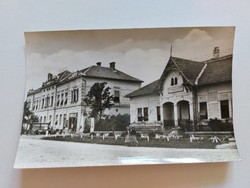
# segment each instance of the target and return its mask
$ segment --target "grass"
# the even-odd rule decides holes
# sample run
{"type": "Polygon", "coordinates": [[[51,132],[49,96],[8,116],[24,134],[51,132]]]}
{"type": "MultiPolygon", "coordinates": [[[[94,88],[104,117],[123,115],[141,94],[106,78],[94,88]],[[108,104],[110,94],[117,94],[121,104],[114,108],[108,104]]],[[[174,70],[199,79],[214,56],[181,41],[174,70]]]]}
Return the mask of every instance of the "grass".
{"type": "MultiPolygon", "coordinates": [[[[214,149],[218,143],[212,143],[211,141],[203,140],[193,141],[192,143],[186,138],[181,138],[173,140],[168,141],[164,140],[152,139],[149,141],[143,138],[139,138],[138,141],[137,147],[148,147],[169,148],[183,148],[210,149],[214,149]]],[[[75,137],[71,138],[70,136],[62,137],[63,136],[59,136],[57,137],[43,137],[42,139],[46,140],[65,141],[72,142],[89,143],[98,144],[115,145],[126,146],[128,145],[124,142],[124,138],[118,138],[116,141],[114,137],[108,137],[103,140],[102,138],[98,137],[94,137],[94,140],[89,137],[85,137],[83,141],[80,137],[75,137]]],[[[226,143],[228,142],[222,142],[218,144],[226,143]]]]}

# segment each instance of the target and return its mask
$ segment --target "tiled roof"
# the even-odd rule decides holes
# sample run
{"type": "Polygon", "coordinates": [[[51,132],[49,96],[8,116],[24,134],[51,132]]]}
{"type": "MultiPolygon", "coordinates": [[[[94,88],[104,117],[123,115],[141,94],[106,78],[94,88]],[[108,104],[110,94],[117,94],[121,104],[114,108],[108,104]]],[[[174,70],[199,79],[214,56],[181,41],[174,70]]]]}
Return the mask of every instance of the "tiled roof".
{"type": "Polygon", "coordinates": [[[193,61],[185,59],[174,57],[170,57],[170,58],[159,80],[157,80],[131,93],[126,96],[128,97],[132,97],[151,94],[156,93],[162,89],[162,84],[166,77],[168,73],[173,67],[177,70],[181,72],[184,78],[190,84],[199,86],[206,85],[223,82],[230,81],[232,80],[232,54],[227,56],[221,57],[202,62],[193,61]],[[198,81],[196,84],[196,80],[198,81]]]}
{"type": "Polygon", "coordinates": [[[194,61],[189,60],[175,57],[172,57],[172,59],[174,62],[178,67],[182,73],[183,73],[187,80],[188,81],[192,84],[194,84],[196,79],[204,66],[204,63],[200,62],[194,61]]]}
{"type": "Polygon", "coordinates": [[[39,92],[41,88],[49,87],[56,84],[62,84],[69,81],[77,78],[81,76],[86,77],[104,78],[113,80],[117,80],[135,82],[142,83],[143,81],[134,77],[131,76],[121,71],[108,67],[97,66],[93,66],[86,68],[79,71],[73,72],[66,70],[60,73],[56,76],[52,76],[54,77],[50,80],[48,80],[42,84],[42,87],[35,90],[30,90],[27,95],[39,92]]]}
{"type": "Polygon", "coordinates": [[[205,85],[223,82],[230,81],[232,80],[232,55],[228,55],[221,58],[212,60],[207,62],[207,66],[205,70],[201,76],[198,80],[198,85],[205,85]]]}
{"type": "Polygon", "coordinates": [[[138,79],[127,74],[123,72],[116,69],[111,68],[107,67],[97,66],[92,66],[86,69],[81,70],[82,73],[84,73],[84,76],[89,77],[93,77],[102,78],[118,80],[128,81],[137,82],[143,82],[142,80],[138,79]]]}
{"type": "Polygon", "coordinates": [[[155,90],[156,86],[157,87],[159,80],[157,80],[153,82],[135,91],[130,93],[127,95],[125,96],[129,98],[131,97],[134,97],[144,95],[152,94],[156,93],[155,90]]]}

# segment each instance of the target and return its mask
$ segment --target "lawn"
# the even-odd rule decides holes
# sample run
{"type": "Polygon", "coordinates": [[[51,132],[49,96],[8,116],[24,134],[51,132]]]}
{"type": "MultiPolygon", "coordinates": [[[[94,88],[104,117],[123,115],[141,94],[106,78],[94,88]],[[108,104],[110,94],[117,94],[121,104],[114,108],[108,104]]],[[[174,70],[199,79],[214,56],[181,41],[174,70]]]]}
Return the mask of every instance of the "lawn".
{"type": "MultiPolygon", "coordinates": [[[[173,139],[169,141],[161,139],[150,139],[150,141],[148,141],[144,138],[139,138],[138,140],[138,144],[136,145],[131,145],[134,147],[148,147],[169,148],[186,148],[207,149],[213,149],[217,146],[215,145],[227,143],[229,142],[212,143],[212,142],[207,140],[207,139],[202,140],[198,140],[191,142],[186,138],[173,139]]],[[[75,137],[71,138],[70,136],[62,137],[63,136],[58,136],[56,137],[43,137],[42,139],[48,140],[63,141],[73,142],[88,143],[98,144],[115,145],[127,146],[127,145],[122,137],[117,139],[116,141],[114,137],[106,137],[103,141],[102,137],[95,137],[92,139],[89,137],[85,137],[83,140],[79,137],[75,137]]]]}

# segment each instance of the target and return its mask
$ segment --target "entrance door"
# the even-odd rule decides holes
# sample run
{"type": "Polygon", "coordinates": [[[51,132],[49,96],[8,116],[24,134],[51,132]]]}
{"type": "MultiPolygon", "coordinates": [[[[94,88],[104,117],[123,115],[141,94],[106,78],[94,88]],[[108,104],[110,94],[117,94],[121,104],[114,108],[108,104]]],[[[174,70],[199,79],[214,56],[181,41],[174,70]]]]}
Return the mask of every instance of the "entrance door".
{"type": "Polygon", "coordinates": [[[70,129],[75,132],[77,127],[77,114],[70,114],[69,121],[69,129],[70,129]]]}

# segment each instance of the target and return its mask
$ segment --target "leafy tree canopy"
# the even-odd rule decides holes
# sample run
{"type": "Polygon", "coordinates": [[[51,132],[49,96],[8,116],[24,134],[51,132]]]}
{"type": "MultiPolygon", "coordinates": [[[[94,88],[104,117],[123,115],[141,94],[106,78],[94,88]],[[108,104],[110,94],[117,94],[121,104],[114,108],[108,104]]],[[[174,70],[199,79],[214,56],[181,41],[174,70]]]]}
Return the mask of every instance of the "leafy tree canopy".
{"type": "Polygon", "coordinates": [[[30,111],[28,102],[26,100],[24,103],[23,118],[23,123],[27,123],[30,124],[34,122],[38,122],[38,117],[35,115],[34,114],[32,111],[30,111]]]}
{"type": "Polygon", "coordinates": [[[90,89],[84,100],[84,102],[88,105],[90,105],[91,111],[89,117],[99,118],[100,121],[103,116],[104,116],[104,110],[106,109],[110,109],[114,104],[113,99],[113,95],[110,94],[110,87],[106,87],[107,82],[98,83],[97,81],[90,89]]]}

